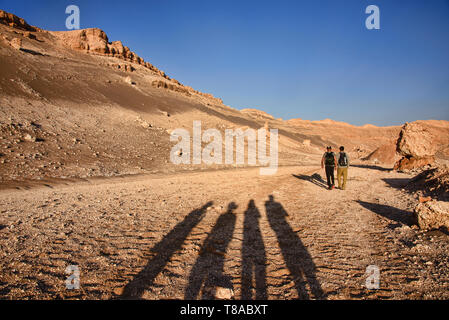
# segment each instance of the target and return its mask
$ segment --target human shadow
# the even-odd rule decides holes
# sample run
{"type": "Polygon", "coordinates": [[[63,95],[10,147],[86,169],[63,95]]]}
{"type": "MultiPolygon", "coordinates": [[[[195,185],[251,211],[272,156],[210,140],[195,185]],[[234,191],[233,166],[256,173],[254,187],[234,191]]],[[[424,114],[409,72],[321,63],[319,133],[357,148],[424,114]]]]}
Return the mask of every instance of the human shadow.
{"type": "Polygon", "coordinates": [[[232,201],[228,206],[228,210],[224,213],[220,215],[211,231],[203,243],[201,249],[200,254],[190,272],[188,285],[185,291],[185,299],[189,300],[193,300],[197,299],[201,291],[201,299],[209,299],[214,298],[213,290],[217,287],[232,288],[232,283],[230,277],[223,274],[225,257],[227,248],[232,238],[234,231],[236,220],[236,214],[233,212],[238,206],[232,201]]]}
{"type": "Polygon", "coordinates": [[[299,299],[311,299],[306,289],[306,284],[308,284],[314,299],[325,299],[325,295],[319,282],[316,277],[316,267],[311,256],[299,237],[294,231],[286,219],[288,214],[281,204],[275,201],[273,195],[269,195],[269,200],[265,202],[266,213],[270,225],[276,234],[283,257],[293,279],[296,289],[298,293],[299,299]]]}
{"type": "Polygon", "coordinates": [[[166,266],[175,252],[180,249],[185,240],[193,228],[201,221],[205,214],[207,208],[211,206],[214,202],[207,202],[204,206],[189,213],[184,220],[180,222],[159,242],[150,250],[156,254],[147,264],[141,272],[140,272],[126,285],[120,298],[125,299],[140,299],[146,288],[152,286],[156,277],[166,266]]]}
{"type": "Polygon", "coordinates": [[[349,166],[353,167],[369,169],[381,171],[391,171],[394,169],[392,168],[387,168],[375,165],[368,165],[356,164],[352,164],[349,166]]]}
{"type": "Polygon", "coordinates": [[[254,200],[250,200],[247,210],[245,211],[242,250],[242,264],[241,287],[241,298],[245,300],[249,300],[253,298],[252,287],[253,289],[253,274],[255,279],[255,299],[260,300],[267,300],[266,279],[266,253],[259,222],[261,215],[258,209],[255,205],[254,200]]]}
{"type": "Polygon", "coordinates": [[[314,173],[314,174],[310,176],[306,175],[297,175],[293,174],[291,175],[301,180],[309,181],[310,182],[316,185],[326,189],[328,188],[327,184],[321,176],[320,174],[316,173],[314,173]]]}
{"type": "Polygon", "coordinates": [[[404,225],[411,225],[416,223],[413,213],[405,210],[400,209],[387,205],[365,202],[360,200],[356,200],[360,205],[369,210],[392,221],[400,223],[404,225]]]}

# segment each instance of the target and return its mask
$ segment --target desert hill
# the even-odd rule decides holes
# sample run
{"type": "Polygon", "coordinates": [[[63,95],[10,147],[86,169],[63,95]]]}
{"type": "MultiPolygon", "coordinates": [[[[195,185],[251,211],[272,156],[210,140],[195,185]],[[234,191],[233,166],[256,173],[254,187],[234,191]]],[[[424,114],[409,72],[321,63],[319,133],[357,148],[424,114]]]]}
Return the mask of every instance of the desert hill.
{"type": "MultiPolygon", "coordinates": [[[[46,177],[81,177],[132,174],[148,172],[203,169],[207,166],[175,166],[169,162],[169,152],[172,145],[169,133],[176,128],[192,129],[193,120],[201,120],[203,128],[217,128],[223,133],[225,129],[250,128],[277,128],[279,132],[279,164],[284,165],[317,163],[326,145],[345,145],[352,158],[391,165],[397,160],[395,145],[401,127],[377,127],[370,125],[359,127],[329,119],[318,121],[276,119],[265,112],[255,109],[237,110],[225,105],[221,99],[182,84],[140,57],[120,41],[110,42],[105,32],[97,28],[71,31],[47,31],[30,25],[23,19],[0,10],[0,107],[2,180],[39,179],[46,177]]],[[[420,122],[435,131],[447,132],[448,123],[444,121],[420,122]]],[[[447,145],[447,136],[436,133],[440,138],[439,145],[447,145]]]]}
{"type": "Polygon", "coordinates": [[[449,256],[447,198],[449,184],[448,167],[432,167],[417,175],[413,166],[449,162],[449,121],[417,121],[394,127],[356,126],[328,119],[315,121],[297,119],[283,120],[257,109],[236,110],[225,105],[221,99],[182,84],[140,57],[119,40],[111,42],[104,31],[96,28],[63,32],[43,30],[14,15],[0,11],[0,299],[283,299],[449,299],[449,256]],[[202,129],[213,128],[223,133],[226,129],[275,128],[279,133],[279,168],[274,175],[261,175],[259,169],[243,165],[173,165],[169,157],[173,144],[169,137],[175,128],[183,128],[191,132],[194,120],[201,120],[202,129]],[[351,161],[346,190],[328,188],[320,160],[327,145],[347,147],[351,161]],[[70,290],[66,287],[68,266],[81,269],[80,289],[70,290]],[[368,270],[372,266],[380,268],[381,279],[378,289],[367,288],[368,270]]]}

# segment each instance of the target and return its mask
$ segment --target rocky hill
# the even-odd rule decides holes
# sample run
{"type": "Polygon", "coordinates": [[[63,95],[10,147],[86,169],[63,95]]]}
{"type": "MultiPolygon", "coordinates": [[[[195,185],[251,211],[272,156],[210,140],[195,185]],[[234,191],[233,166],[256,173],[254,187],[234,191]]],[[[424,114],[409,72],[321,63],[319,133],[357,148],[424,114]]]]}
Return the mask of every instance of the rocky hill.
{"type": "MultiPolygon", "coordinates": [[[[448,201],[449,173],[447,167],[432,168],[418,175],[408,165],[424,162],[427,156],[437,165],[449,162],[449,123],[445,121],[420,121],[392,127],[356,126],[328,119],[319,121],[278,119],[258,109],[235,110],[210,94],[202,93],[171,78],[125,46],[127,42],[111,41],[101,29],[58,32],[42,30],[11,14],[0,12],[0,299],[28,300],[59,299],[93,300],[138,299],[158,300],[187,299],[279,300],[314,299],[338,300],[359,299],[449,299],[449,231],[448,201]],[[201,121],[201,130],[210,129],[222,134],[228,129],[279,129],[279,168],[274,175],[261,175],[259,168],[250,168],[248,164],[173,164],[170,160],[171,147],[177,142],[171,135],[176,128],[192,133],[193,121],[201,121]],[[345,190],[328,188],[320,162],[324,148],[346,146],[351,165],[345,190]],[[79,289],[67,290],[68,270],[77,271],[81,271],[79,289]],[[372,267],[378,267],[381,277],[379,287],[374,290],[367,285],[372,267]],[[399,158],[399,170],[391,170],[399,158]]],[[[212,150],[205,148],[202,154],[212,155],[212,150]]]]}
{"type": "MultiPolygon", "coordinates": [[[[221,165],[176,166],[169,161],[171,147],[170,132],[177,128],[192,129],[193,120],[201,120],[203,129],[215,128],[224,133],[224,129],[275,128],[279,131],[279,165],[319,163],[324,147],[345,145],[353,160],[369,164],[384,164],[392,167],[397,158],[396,145],[401,127],[356,126],[331,120],[311,121],[298,119],[282,120],[256,109],[237,110],[225,105],[221,99],[184,85],[142,58],[120,41],[111,41],[104,31],[96,28],[68,31],[48,31],[29,25],[24,19],[0,10],[0,160],[2,164],[0,179],[5,182],[19,180],[117,175],[162,171],[167,172],[221,167],[221,165]]],[[[423,126],[446,133],[448,122],[419,122],[423,126]]],[[[447,154],[447,148],[438,148],[437,157],[444,158],[447,154]]],[[[446,139],[438,144],[444,147],[446,139]]]]}

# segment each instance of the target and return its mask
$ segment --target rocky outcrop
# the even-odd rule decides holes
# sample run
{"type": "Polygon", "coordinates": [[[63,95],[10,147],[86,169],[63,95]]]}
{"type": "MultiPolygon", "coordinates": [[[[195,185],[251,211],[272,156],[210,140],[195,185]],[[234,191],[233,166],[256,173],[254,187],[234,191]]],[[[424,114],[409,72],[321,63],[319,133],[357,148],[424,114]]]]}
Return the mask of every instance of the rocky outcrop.
{"type": "MultiPolygon", "coordinates": [[[[103,30],[96,28],[57,32],[50,32],[54,35],[68,48],[81,51],[92,54],[108,56],[120,59],[130,63],[138,64],[152,71],[156,74],[166,79],[168,81],[157,80],[152,83],[153,87],[166,89],[182,93],[188,96],[195,94],[205,98],[216,104],[222,104],[223,100],[216,98],[210,94],[200,92],[190,87],[182,85],[180,82],[167,76],[164,72],[158,69],[151,64],[145,61],[135,53],[131,51],[128,47],[124,46],[121,41],[110,42],[106,34],[103,30]]],[[[127,64],[112,63],[107,65],[124,71],[131,72],[137,70],[134,66],[127,64]]]]}
{"type": "Polygon", "coordinates": [[[443,228],[449,231],[449,167],[444,166],[443,166],[427,170],[419,174],[415,177],[407,184],[406,189],[417,194],[420,203],[417,205],[414,211],[414,215],[416,222],[422,230],[429,230],[443,228]]]}
{"type": "Polygon", "coordinates": [[[136,70],[131,64],[121,63],[115,63],[111,64],[108,64],[108,66],[109,66],[116,69],[128,72],[134,72],[136,70]]]}
{"type": "Polygon", "coordinates": [[[274,120],[274,117],[271,115],[263,111],[256,109],[251,109],[248,108],[240,110],[241,112],[251,116],[257,119],[259,119],[266,120],[264,119],[274,120]]]}
{"type": "Polygon", "coordinates": [[[438,229],[442,228],[449,231],[449,202],[439,201],[432,200],[418,204],[414,211],[415,218],[418,225],[421,229],[426,230],[438,229]]]}
{"type": "Polygon", "coordinates": [[[166,75],[164,73],[145,61],[127,47],[123,45],[121,41],[110,42],[106,34],[103,30],[96,28],[90,28],[88,29],[76,30],[60,32],[53,32],[63,43],[65,46],[75,50],[81,50],[90,53],[110,56],[141,65],[142,65],[162,75],[166,75]]]}
{"type": "Polygon", "coordinates": [[[4,36],[0,34],[0,41],[4,42],[16,49],[21,49],[22,43],[22,39],[28,39],[37,40],[37,35],[33,32],[40,32],[54,36],[56,41],[63,45],[64,47],[94,55],[106,56],[115,58],[125,61],[121,63],[116,60],[102,64],[118,70],[128,72],[133,72],[137,70],[137,64],[152,71],[155,75],[164,78],[152,84],[154,87],[166,89],[184,94],[188,96],[194,95],[202,100],[209,105],[223,105],[223,101],[210,94],[197,91],[190,87],[185,86],[178,81],[171,78],[163,72],[133,52],[120,41],[116,41],[110,42],[105,32],[98,28],[91,28],[78,30],[64,31],[46,31],[30,25],[23,19],[18,17],[13,14],[0,10],[0,24],[16,29],[14,33],[22,36],[14,38],[4,36]]]}
{"type": "Polygon", "coordinates": [[[191,94],[188,89],[182,86],[179,86],[172,83],[167,83],[169,82],[158,80],[156,80],[152,82],[152,86],[156,88],[162,88],[173,91],[183,93],[189,96],[191,95],[191,94]]]}
{"type": "Polygon", "coordinates": [[[433,164],[435,161],[434,157],[438,147],[435,145],[433,136],[425,127],[418,123],[405,123],[399,135],[396,146],[396,151],[403,157],[398,161],[396,163],[393,169],[401,171],[414,169],[433,164]]]}
{"type": "Polygon", "coordinates": [[[422,195],[427,196],[431,196],[436,199],[441,200],[449,201],[449,167],[445,166],[441,166],[424,171],[413,178],[407,185],[407,189],[412,192],[416,192],[422,195]]]}
{"type": "Polygon", "coordinates": [[[219,98],[217,98],[211,94],[198,91],[189,86],[185,86],[173,79],[171,79],[171,81],[176,83],[184,88],[188,90],[188,92],[195,94],[204,98],[213,103],[217,105],[223,105],[223,100],[219,98]]]}
{"type": "Polygon", "coordinates": [[[397,143],[397,151],[400,155],[412,157],[417,158],[421,158],[434,156],[437,150],[437,146],[434,143],[434,137],[425,127],[418,123],[405,123],[402,128],[397,143]]]}
{"type": "Polygon", "coordinates": [[[412,170],[418,168],[422,168],[426,166],[431,166],[435,164],[435,158],[433,156],[429,157],[418,158],[412,157],[403,157],[395,163],[394,168],[394,170],[401,171],[407,171],[412,170]]]}
{"type": "Polygon", "coordinates": [[[0,10],[0,23],[14,28],[26,31],[37,32],[42,31],[38,28],[33,26],[31,26],[23,19],[11,13],[5,12],[7,11],[0,10]]]}
{"type": "MultiPolygon", "coordinates": [[[[63,45],[71,49],[76,50],[83,51],[87,53],[114,57],[128,62],[137,64],[149,69],[155,73],[173,82],[178,82],[169,77],[162,71],[158,69],[150,63],[145,61],[135,53],[131,51],[128,47],[123,45],[121,41],[116,41],[110,42],[106,34],[103,30],[96,28],[91,28],[87,29],[67,31],[50,32],[61,41],[63,45]]],[[[135,70],[135,68],[129,65],[114,64],[112,66],[122,70],[131,72],[135,70]]]]}

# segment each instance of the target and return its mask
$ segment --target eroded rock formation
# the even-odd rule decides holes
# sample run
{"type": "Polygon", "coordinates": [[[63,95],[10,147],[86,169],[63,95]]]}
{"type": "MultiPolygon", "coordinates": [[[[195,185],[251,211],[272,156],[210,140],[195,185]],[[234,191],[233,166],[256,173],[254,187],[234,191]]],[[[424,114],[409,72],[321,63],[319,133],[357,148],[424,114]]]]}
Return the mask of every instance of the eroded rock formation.
{"type": "Polygon", "coordinates": [[[38,32],[42,30],[38,28],[37,27],[31,26],[23,19],[11,13],[5,12],[7,11],[0,10],[0,23],[17,29],[34,32],[38,32]]]}
{"type": "Polygon", "coordinates": [[[414,211],[415,218],[418,224],[421,229],[426,230],[438,229],[442,228],[449,231],[449,202],[432,200],[418,204],[414,211]]]}
{"type": "Polygon", "coordinates": [[[396,162],[394,169],[400,171],[413,169],[434,164],[436,159],[434,157],[438,147],[434,143],[434,136],[425,128],[420,124],[415,122],[413,123],[405,123],[400,132],[396,150],[402,157],[401,159],[396,162]]]}
{"type": "Polygon", "coordinates": [[[96,28],[92,28],[88,29],[76,30],[60,32],[53,32],[63,43],[67,47],[76,50],[86,51],[88,53],[111,56],[146,67],[159,74],[167,78],[164,72],[159,70],[151,64],[145,61],[135,53],[131,51],[128,47],[124,46],[121,41],[110,42],[106,34],[103,30],[96,28]]]}

